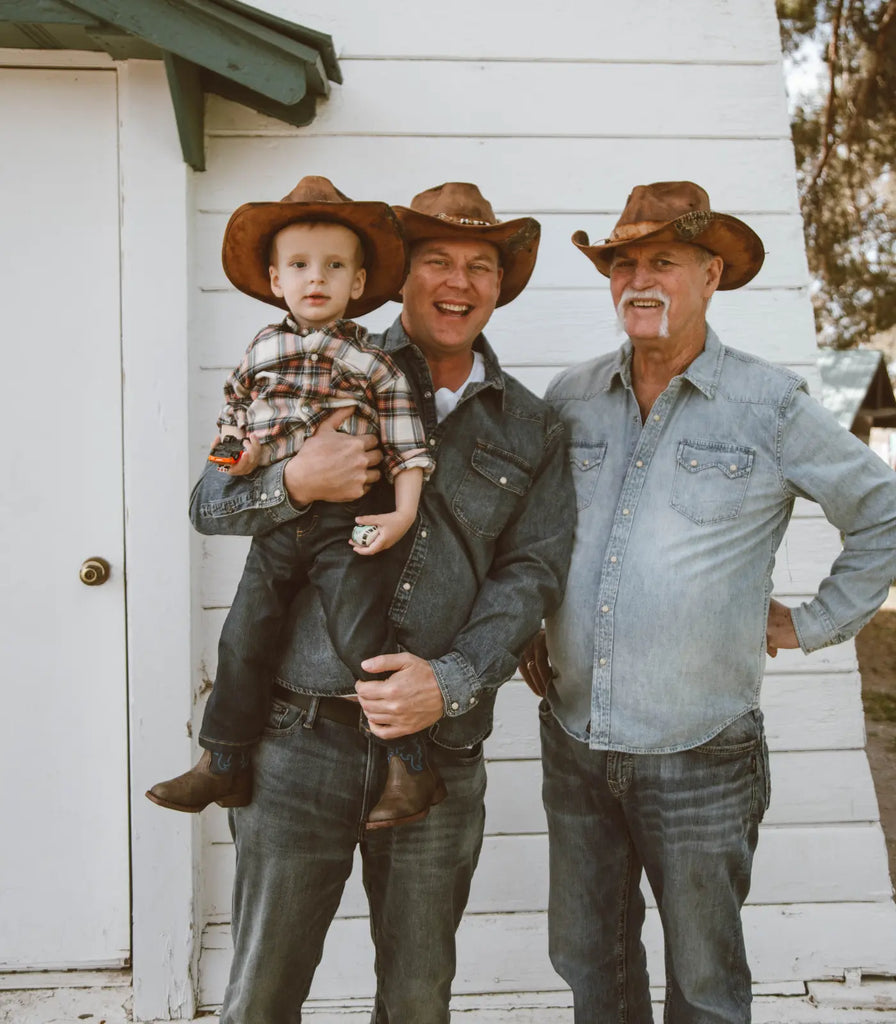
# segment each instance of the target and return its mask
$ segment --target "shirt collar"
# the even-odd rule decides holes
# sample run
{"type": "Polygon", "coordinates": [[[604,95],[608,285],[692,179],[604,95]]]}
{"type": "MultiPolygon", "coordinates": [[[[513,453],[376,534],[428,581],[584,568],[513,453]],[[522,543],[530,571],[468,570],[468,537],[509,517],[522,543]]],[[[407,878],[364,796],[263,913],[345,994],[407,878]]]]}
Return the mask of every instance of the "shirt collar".
{"type": "MultiPolygon", "coordinates": [[[[505,391],[503,374],[496,355],[483,334],[480,334],[473,344],[474,351],[480,353],[483,359],[485,368],[484,381],[479,387],[490,386],[501,392],[505,391]]],[[[383,335],[383,349],[391,354],[408,347],[420,351],[406,332],[399,316],[383,335]]]]}
{"type": "MultiPolygon", "coordinates": [[[[724,348],[714,330],[707,324],[706,342],[703,350],[686,369],[681,376],[688,380],[709,399],[713,398],[721,375],[724,356],[724,348]]],[[[604,391],[609,391],[616,381],[626,387],[631,387],[631,372],[632,346],[630,340],[626,340],[617,352],[614,359],[607,367],[599,384],[604,391]]]]}

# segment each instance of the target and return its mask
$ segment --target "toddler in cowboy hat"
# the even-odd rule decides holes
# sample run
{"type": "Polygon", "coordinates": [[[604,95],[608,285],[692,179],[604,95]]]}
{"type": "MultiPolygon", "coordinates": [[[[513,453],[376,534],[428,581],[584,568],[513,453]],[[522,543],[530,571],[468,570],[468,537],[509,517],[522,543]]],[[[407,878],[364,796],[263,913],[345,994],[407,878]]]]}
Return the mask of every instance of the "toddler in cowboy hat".
{"type": "MultiPolygon", "coordinates": [[[[290,522],[254,540],[220,641],[218,673],[205,711],[199,741],[206,753],[189,772],[150,788],[148,799],[175,810],[198,812],[213,800],[224,806],[245,806],[251,799],[250,752],[267,719],[270,693],[270,654],[275,651],[282,619],[293,595],[309,575],[319,592],[335,649],[357,678],[372,678],[360,669],[361,660],[396,648],[386,611],[391,596],[389,567],[367,557],[391,548],[415,520],[422,482],[434,469],[407,380],[387,353],[367,344],[367,331],[347,318],[373,311],[400,290],[406,271],[406,246],[397,220],[387,203],[350,201],[324,177],[306,177],[280,202],[244,204],[233,214],[225,231],[222,259],[227,276],[240,291],[288,310],[284,322],[261,329],[225,386],[226,403],[218,421],[221,442],[230,442],[234,463],[221,469],[235,475],[247,475],[259,465],[290,457],[333,409],[355,408],[342,429],[379,435],[385,475],[394,485],[395,511],[373,514],[367,499],[360,506],[317,502],[297,526],[290,522]]],[[[421,819],[445,794],[444,783],[428,763],[420,736],[390,742],[390,756],[399,756],[406,770],[374,809],[369,827],[384,827],[421,819]]],[[[220,463],[219,444],[209,458],[220,463]]]]}

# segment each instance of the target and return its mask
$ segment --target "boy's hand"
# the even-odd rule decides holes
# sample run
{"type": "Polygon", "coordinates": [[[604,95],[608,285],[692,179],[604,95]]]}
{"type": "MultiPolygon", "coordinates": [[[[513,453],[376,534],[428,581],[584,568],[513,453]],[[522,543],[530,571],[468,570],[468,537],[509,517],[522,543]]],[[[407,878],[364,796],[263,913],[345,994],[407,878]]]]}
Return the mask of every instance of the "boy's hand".
{"type": "Polygon", "coordinates": [[[359,525],[371,525],[377,527],[377,533],[368,545],[364,546],[358,544],[351,538],[349,542],[358,555],[373,555],[388,549],[401,539],[413,523],[413,518],[408,519],[397,512],[389,513],[356,517],[355,522],[359,525]]]}
{"type": "Polygon", "coordinates": [[[251,435],[243,439],[243,453],[236,463],[228,467],[221,467],[223,471],[235,476],[242,476],[250,474],[257,468],[261,460],[261,447],[258,441],[251,435]]]}
{"type": "Polygon", "coordinates": [[[355,407],[351,406],[331,412],[319,425],[313,435],[305,440],[299,452],[286,462],[283,479],[288,495],[293,503],[300,506],[319,500],[334,502],[354,501],[363,496],[380,477],[380,471],[376,467],[383,457],[376,436],[371,434],[355,435],[340,432],[336,429],[354,413],[355,407]]]}

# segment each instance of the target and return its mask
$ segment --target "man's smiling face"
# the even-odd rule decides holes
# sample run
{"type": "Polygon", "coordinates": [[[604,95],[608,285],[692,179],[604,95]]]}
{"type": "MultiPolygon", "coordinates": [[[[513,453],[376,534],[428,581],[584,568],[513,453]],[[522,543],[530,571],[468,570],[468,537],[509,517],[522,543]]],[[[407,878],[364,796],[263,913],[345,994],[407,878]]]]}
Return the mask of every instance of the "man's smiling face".
{"type": "Polygon", "coordinates": [[[499,295],[502,273],[498,249],[489,242],[453,240],[428,240],[419,243],[412,249],[409,274],[402,289],[403,308],[402,323],[409,336],[428,358],[443,358],[458,355],[469,350],[494,311],[499,295]]]}

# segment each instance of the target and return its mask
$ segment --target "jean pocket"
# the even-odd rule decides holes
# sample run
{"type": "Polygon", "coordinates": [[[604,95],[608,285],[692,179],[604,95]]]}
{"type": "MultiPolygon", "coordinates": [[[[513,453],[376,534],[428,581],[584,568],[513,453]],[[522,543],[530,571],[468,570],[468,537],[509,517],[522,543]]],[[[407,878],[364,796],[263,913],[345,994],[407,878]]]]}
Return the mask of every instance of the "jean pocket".
{"type": "Polygon", "coordinates": [[[268,717],[265,727],[265,734],[271,736],[284,736],[292,733],[303,724],[306,716],[306,711],[291,704],[277,699],[273,699],[269,708],[268,717]]]}
{"type": "Polygon", "coordinates": [[[607,450],[607,442],[590,442],[574,440],[568,444],[568,456],[571,467],[576,495],[576,511],[581,511],[589,507],[592,502],[601,467],[607,450]]]}
{"type": "Polygon", "coordinates": [[[722,759],[740,757],[760,749],[764,741],[761,715],[756,711],[743,714],[704,744],[693,749],[695,753],[722,759]]]}
{"type": "Polygon", "coordinates": [[[516,508],[520,498],[529,490],[533,470],[524,461],[514,454],[480,440],[473,452],[470,465],[455,494],[452,505],[454,514],[458,521],[472,533],[487,540],[498,536],[516,508]]]}
{"type": "Polygon", "coordinates": [[[745,496],[755,456],[755,449],[727,442],[683,440],[679,443],[670,502],[672,507],[698,525],[705,525],[738,517],[745,496]]]}
{"type": "Polygon", "coordinates": [[[435,745],[429,748],[433,755],[433,759],[443,767],[467,767],[476,765],[482,761],[484,756],[483,744],[479,742],[470,747],[462,748],[448,748],[435,745]]]}

